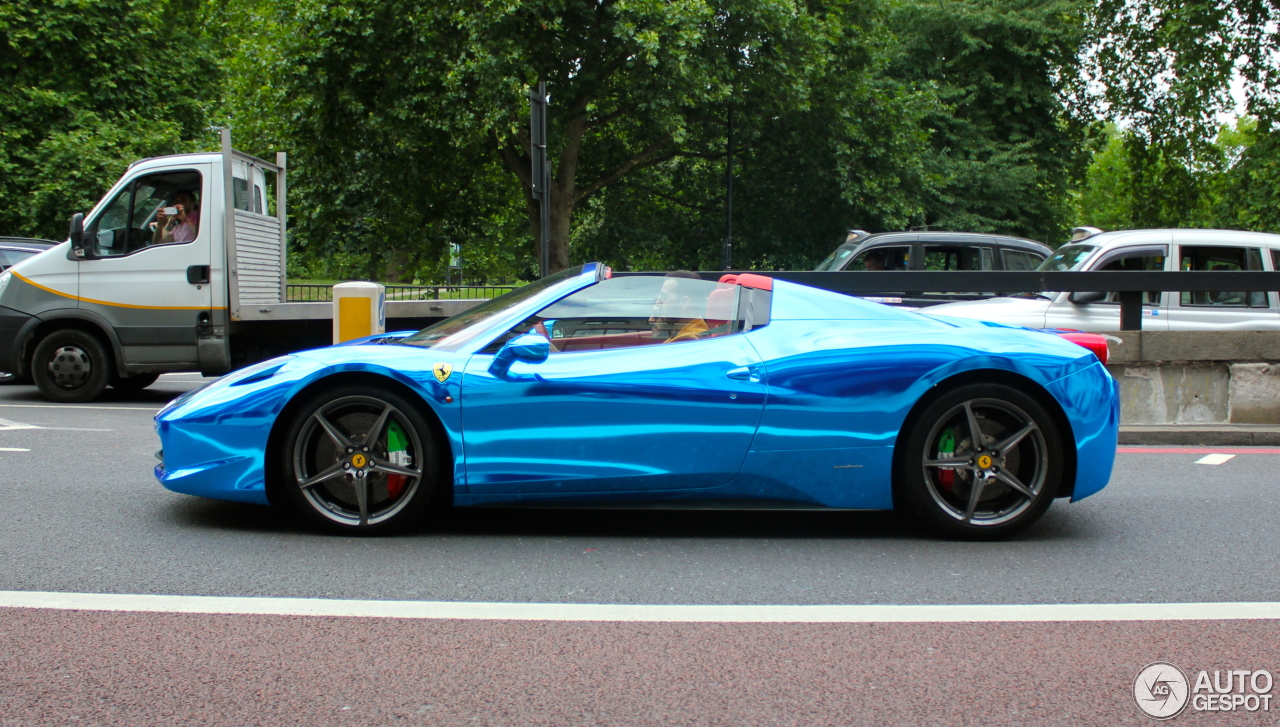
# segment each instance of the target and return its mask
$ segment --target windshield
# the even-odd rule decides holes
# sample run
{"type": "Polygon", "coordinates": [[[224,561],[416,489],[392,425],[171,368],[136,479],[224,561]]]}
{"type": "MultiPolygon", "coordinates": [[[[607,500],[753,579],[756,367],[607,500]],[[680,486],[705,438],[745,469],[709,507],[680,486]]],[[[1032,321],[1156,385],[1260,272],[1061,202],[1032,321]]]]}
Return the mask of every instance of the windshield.
{"type": "Polygon", "coordinates": [[[1091,245],[1065,245],[1057,250],[1054,254],[1040,264],[1036,270],[1053,272],[1078,270],[1092,253],[1097,250],[1097,246],[1091,245]]]}
{"type": "Polygon", "coordinates": [[[845,244],[840,247],[817,266],[813,269],[816,271],[837,271],[841,270],[844,264],[853,253],[857,246],[856,244],[845,244]]]}
{"type": "Polygon", "coordinates": [[[454,350],[485,329],[484,321],[532,298],[544,290],[562,281],[582,274],[585,265],[564,270],[488,301],[426,328],[411,336],[401,339],[395,343],[431,348],[454,350]]]}

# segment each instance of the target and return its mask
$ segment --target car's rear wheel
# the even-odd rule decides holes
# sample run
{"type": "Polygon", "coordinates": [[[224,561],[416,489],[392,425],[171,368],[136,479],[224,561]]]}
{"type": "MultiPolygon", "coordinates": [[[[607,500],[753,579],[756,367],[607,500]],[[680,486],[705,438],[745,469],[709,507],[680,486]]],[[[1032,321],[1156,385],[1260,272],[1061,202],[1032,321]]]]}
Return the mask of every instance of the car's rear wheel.
{"type": "Polygon", "coordinates": [[[43,395],[50,401],[72,403],[92,401],[101,395],[111,377],[113,363],[109,360],[107,348],[93,334],[77,329],[64,329],[48,334],[35,348],[31,362],[31,372],[35,383],[43,395]]]}
{"type": "Polygon", "coordinates": [[[374,533],[395,530],[421,517],[445,484],[441,477],[439,459],[427,424],[411,403],[392,391],[370,386],[353,386],[321,392],[303,403],[287,429],[280,452],[283,476],[281,486],[291,506],[308,521],[323,528],[350,533],[374,533]]]}
{"type": "Polygon", "coordinates": [[[1062,437],[1052,417],[1039,402],[1016,388],[1001,385],[979,384],[957,387],[928,404],[905,437],[905,455],[901,461],[901,491],[911,511],[936,533],[964,539],[999,539],[1020,532],[1042,516],[1057,494],[1061,483],[1064,459],[1062,437]]]}

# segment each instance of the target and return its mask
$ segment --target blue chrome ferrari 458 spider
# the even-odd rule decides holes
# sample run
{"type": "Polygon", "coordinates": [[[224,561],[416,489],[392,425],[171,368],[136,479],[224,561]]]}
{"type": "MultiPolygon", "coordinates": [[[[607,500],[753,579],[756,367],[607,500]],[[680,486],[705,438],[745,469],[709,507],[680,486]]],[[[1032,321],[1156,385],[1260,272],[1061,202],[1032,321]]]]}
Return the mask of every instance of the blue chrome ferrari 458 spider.
{"type": "Polygon", "coordinates": [[[974,538],[1005,537],[1035,522],[1058,496],[1079,500],[1100,490],[1109,480],[1117,443],[1119,391],[1095,353],[1052,333],[918,314],[759,275],[728,276],[719,283],[671,275],[614,277],[600,264],[560,272],[416,333],[389,334],[279,358],[239,370],[172,402],[155,416],[164,458],[154,474],[170,490],[205,497],[290,507],[319,526],[354,532],[391,530],[440,507],[567,503],[736,504],[905,510],[946,536],[974,538]]]}

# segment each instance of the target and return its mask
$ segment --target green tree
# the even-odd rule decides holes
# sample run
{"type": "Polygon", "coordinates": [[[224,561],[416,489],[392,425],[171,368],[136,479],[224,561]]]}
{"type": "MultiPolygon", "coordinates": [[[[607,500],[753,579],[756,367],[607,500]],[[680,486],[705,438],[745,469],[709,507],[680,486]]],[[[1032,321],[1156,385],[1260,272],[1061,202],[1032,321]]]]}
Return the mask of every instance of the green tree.
{"type": "Polygon", "coordinates": [[[11,0],[0,5],[0,231],[61,239],[71,213],[88,210],[131,162],[139,158],[187,150],[213,142],[207,124],[207,109],[216,102],[220,73],[217,61],[217,37],[209,32],[210,7],[202,0],[11,0]]]}
{"type": "MultiPolygon", "coordinates": [[[[727,104],[738,98],[768,110],[804,109],[814,94],[813,84],[831,66],[850,60],[838,56],[860,32],[870,4],[841,1],[802,3],[791,0],[632,0],[536,0],[521,3],[419,4],[401,0],[356,0],[338,5],[311,0],[288,9],[276,88],[287,110],[286,133],[307,166],[308,208],[319,218],[358,220],[353,238],[408,239],[415,231],[461,225],[478,210],[494,210],[527,189],[529,161],[526,90],[539,80],[549,81],[552,90],[551,153],[554,171],[551,228],[552,270],[567,266],[573,216],[596,194],[639,170],[705,151],[706,140],[720,133],[727,104]],[[492,171],[495,162],[506,169],[510,182],[497,186],[492,171]],[[430,203],[422,218],[402,211],[421,210],[430,203]]],[[[414,245],[439,250],[447,234],[414,245]]],[[[526,195],[523,200],[529,221],[536,221],[536,205],[526,195]]],[[[454,229],[449,234],[475,234],[475,229],[454,229]]]]}
{"type": "Polygon", "coordinates": [[[904,1],[892,16],[892,26],[901,40],[889,72],[896,78],[919,88],[934,88],[937,99],[923,120],[932,142],[923,162],[927,173],[922,215],[915,223],[945,229],[1004,232],[1053,241],[1069,223],[1069,188],[1083,172],[1085,125],[1068,101],[1080,93],[1079,49],[1084,40],[1082,3],[1071,0],[955,0],[945,3],[904,1]]]}

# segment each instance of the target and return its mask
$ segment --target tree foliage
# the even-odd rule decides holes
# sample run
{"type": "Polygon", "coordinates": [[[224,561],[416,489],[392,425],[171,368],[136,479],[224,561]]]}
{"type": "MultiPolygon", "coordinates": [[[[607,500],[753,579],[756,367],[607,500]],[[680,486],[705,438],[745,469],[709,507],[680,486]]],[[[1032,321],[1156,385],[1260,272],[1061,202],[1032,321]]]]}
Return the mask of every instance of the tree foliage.
{"type": "Polygon", "coordinates": [[[901,40],[889,73],[913,87],[934,89],[937,99],[923,120],[931,140],[924,160],[928,182],[923,192],[922,213],[916,224],[946,229],[1011,233],[1053,241],[1068,224],[1069,189],[1082,170],[1085,123],[1067,102],[1079,92],[1079,51],[1084,39],[1082,4],[1069,1],[1017,0],[955,0],[946,3],[904,2],[892,16],[893,28],[901,40]]]}
{"type": "Polygon", "coordinates": [[[210,140],[206,121],[208,109],[216,103],[220,69],[217,59],[217,37],[210,32],[208,6],[201,0],[8,0],[0,6],[0,230],[7,234],[60,238],[65,236],[69,215],[88,209],[133,159],[191,149],[210,140]]]}

